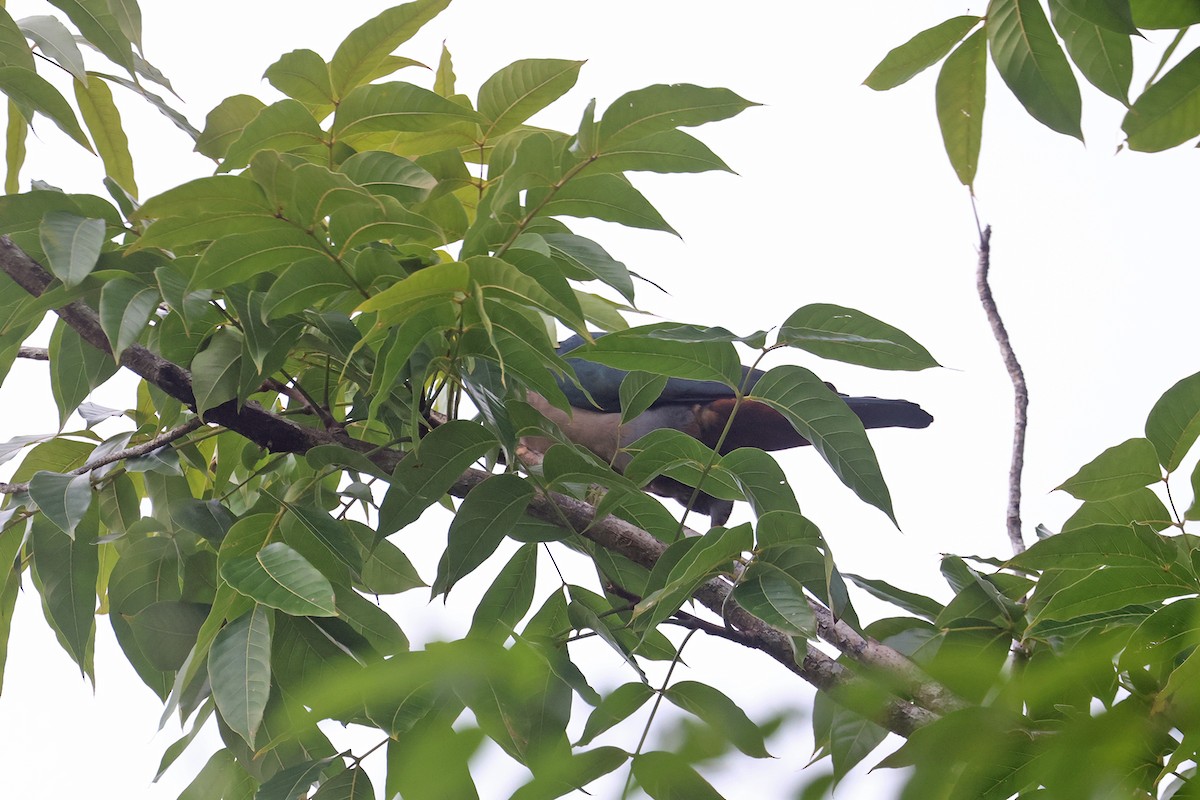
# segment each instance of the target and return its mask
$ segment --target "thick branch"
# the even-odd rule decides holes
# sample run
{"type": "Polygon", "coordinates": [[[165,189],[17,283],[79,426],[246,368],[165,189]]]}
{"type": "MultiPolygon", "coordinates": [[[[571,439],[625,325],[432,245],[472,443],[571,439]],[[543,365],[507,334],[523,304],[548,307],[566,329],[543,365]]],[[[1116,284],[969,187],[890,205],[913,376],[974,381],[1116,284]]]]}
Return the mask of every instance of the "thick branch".
{"type": "Polygon", "coordinates": [[[46,361],[48,360],[48,349],[46,348],[27,346],[21,346],[18,350],[18,358],[46,361]]]}
{"type": "Polygon", "coordinates": [[[980,234],[979,255],[977,275],[977,289],[985,312],[1001,351],[1002,356],[1014,388],[1014,433],[1009,478],[1009,499],[1006,519],[1008,535],[1015,556],[1025,550],[1021,528],[1020,506],[1021,500],[1021,485],[1027,424],[1028,392],[1022,368],[1011,345],[1010,339],[993,297],[988,280],[990,265],[990,244],[991,228],[987,225],[980,234]]]}
{"type": "MultiPolygon", "coordinates": [[[[809,645],[798,659],[793,638],[763,623],[728,598],[732,587],[724,580],[712,580],[695,593],[696,599],[719,615],[746,646],[759,649],[834,698],[883,724],[887,729],[905,736],[936,718],[936,713],[955,707],[948,693],[927,681],[905,657],[878,643],[863,638],[820,606],[815,606],[819,634],[856,660],[890,676],[886,683],[903,686],[921,705],[892,697],[880,707],[878,687],[809,645]]],[[[597,521],[593,505],[554,493],[536,495],[528,510],[532,515],[560,524],[565,518],[577,533],[650,569],[667,546],[645,531],[613,517],[597,521]]],[[[320,444],[337,443],[366,453],[372,446],[348,437],[338,430],[325,431],[299,426],[250,402],[239,409],[233,401],[206,411],[204,422],[219,424],[272,451],[302,453],[320,444]]],[[[121,353],[121,364],[171,396],[194,408],[191,380],[188,371],[137,344],[121,353]]],[[[0,235],[0,268],[35,297],[45,291],[53,278],[6,237],[0,235]]],[[[79,300],[55,311],[59,316],[90,344],[103,352],[112,353],[95,311],[79,300]]],[[[452,494],[462,497],[491,474],[480,470],[470,470],[452,487],[452,494]]],[[[405,454],[388,450],[371,455],[384,469],[392,470],[405,454]]]]}

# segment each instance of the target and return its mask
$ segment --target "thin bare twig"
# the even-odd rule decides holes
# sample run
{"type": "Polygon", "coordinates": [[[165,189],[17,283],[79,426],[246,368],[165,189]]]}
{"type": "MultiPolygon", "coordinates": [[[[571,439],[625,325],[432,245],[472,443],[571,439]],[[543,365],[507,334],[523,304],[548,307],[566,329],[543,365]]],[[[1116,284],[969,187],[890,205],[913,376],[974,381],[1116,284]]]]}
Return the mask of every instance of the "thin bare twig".
{"type": "Polygon", "coordinates": [[[1009,499],[1006,518],[1007,530],[1014,556],[1025,550],[1021,527],[1020,507],[1021,499],[1021,477],[1023,469],[1026,430],[1027,424],[1028,392],[1022,368],[1011,345],[1010,339],[994,300],[988,280],[990,264],[990,247],[991,227],[986,225],[980,233],[979,255],[977,274],[977,289],[985,312],[1001,351],[1002,356],[1014,388],[1014,428],[1012,454],[1009,476],[1009,499]]]}
{"type": "MultiPolygon", "coordinates": [[[[118,461],[146,455],[202,427],[204,423],[197,417],[175,428],[138,445],[117,452],[109,453],[87,463],[64,474],[81,475],[118,461]]],[[[10,494],[28,491],[29,484],[25,482],[12,484],[0,483],[0,494],[10,494]]]]}

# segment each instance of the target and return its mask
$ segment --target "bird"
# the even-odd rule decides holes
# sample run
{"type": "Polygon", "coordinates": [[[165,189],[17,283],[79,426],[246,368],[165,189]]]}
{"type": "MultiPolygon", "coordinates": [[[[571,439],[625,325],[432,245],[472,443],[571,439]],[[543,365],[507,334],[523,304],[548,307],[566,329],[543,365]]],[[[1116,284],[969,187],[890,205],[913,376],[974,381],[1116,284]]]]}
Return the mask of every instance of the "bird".
{"type": "MultiPolygon", "coordinates": [[[[735,390],[722,382],[669,377],[659,397],[640,415],[622,425],[619,387],[629,372],[583,359],[566,357],[575,379],[563,375],[555,379],[571,407],[569,414],[532,391],[527,393],[528,402],[556,426],[568,440],[587,449],[621,473],[633,457],[627,448],[650,432],[667,428],[679,430],[724,455],[744,446],[772,452],[810,444],[781,413],[764,403],[744,398],[724,438],[720,439],[738,399],[735,390]]],[[[919,429],[929,426],[934,418],[916,403],[899,399],[838,395],[868,428],[897,427],[919,429]]],[[[733,502],[715,498],[667,476],[658,476],[643,488],[649,492],[676,500],[709,517],[712,525],[725,525],[732,511],[733,502]]],[[[526,436],[521,441],[528,448],[543,453],[553,442],[548,437],[526,436]]],[[[583,337],[577,334],[561,342],[556,350],[561,357],[585,344],[583,337]]],[[[744,389],[749,392],[765,373],[743,365],[744,389]]]]}

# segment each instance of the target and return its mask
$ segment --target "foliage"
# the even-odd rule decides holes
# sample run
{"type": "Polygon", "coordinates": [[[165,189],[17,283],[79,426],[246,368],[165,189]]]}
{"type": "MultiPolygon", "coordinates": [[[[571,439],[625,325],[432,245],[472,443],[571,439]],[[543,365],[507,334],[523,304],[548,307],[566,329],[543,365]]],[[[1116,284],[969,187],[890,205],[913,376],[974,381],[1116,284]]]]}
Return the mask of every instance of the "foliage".
{"type": "MultiPolygon", "coordinates": [[[[741,449],[722,456],[688,438],[647,436],[624,475],[572,444],[524,400],[531,390],[566,408],[556,376],[575,377],[554,346],[560,329],[587,340],[572,356],[632,371],[620,394],[627,416],[650,404],[665,376],[718,381],[785,414],[856,496],[891,516],[891,498],[861,424],[811,371],[779,366],[744,393],[737,343],[761,354],[787,347],[874,369],[924,370],[937,362],[904,332],[855,310],[817,303],[797,310],[774,335],[664,322],[629,328],[637,287],[627,267],[562,220],[582,217],[670,233],[672,228],[626,173],[728,170],[688,129],[730,118],[754,104],[725,89],[679,84],[634,89],[602,110],[585,105],[577,131],[557,132],[529,122],[575,84],[582,61],[519,59],[487,79],[474,99],[458,93],[448,49],[425,87],[392,78],[417,62],[394,53],[449,1],[421,0],[392,8],[352,31],[329,60],[306,49],[284,54],[265,75],[285,99],[269,104],[241,94],[219,103],[198,132],[145,83],[171,86],[140,54],[140,15],[133,0],[59,0],[67,21],[123,75],[87,70],[70,29],[56,17],[0,18],[0,88],[9,98],[6,195],[0,202],[0,379],[40,321],[56,310],[47,371],[63,430],[0,445],[3,460],[18,458],[0,515],[0,668],[17,593],[27,571],[64,651],[91,677],[97,615],[106,616],[133,670],[193,730],[163,757],[168,768],[203,725],[216,725],[224,743],[196,778],[185,797],[375,797],[374,779],[389,797],[477,797],[469,759],[485,738],[529,772],[514,798],[560,797],[616,771],[651,797],[719,797],[699,768],[716,751],[768,757],[765,733],[717,688],[686,680],[650,686],[641,664],[677,661],[698,630],[762,652],[822,689],[812,716],[820,756],[831,756],[835,782],[893,731],[908,739],[884,764],[913,767],[905,797],[1146,796],[1188,784],[1197,752],[1197,546],[1183,523],[1200,517],[1200,502],[1181,515],[1151,488],[1171,488],[1200,431],[1200,375],[1176,383],[1149,414],[1145,436],[1110,448],[1061,485],[1082,504],[1061,530],[1007,561],[946,555],[941,568],[955,596],[947,605],[873,577],[845,575],[769,453],[741,449]],[[482,598],[464,638],[418,650],[373,599],[426,587],[406,554],[404,531],[448,495],[460,499],[431,591],[444,596],[511,539],[520,544],[482,598]],[[109,85],[136,92],[191,134],[216,171],[139,203],[133,161],[109,85]],[[69,195],[44,185],[16,193],[32,115],[40,114],[104,160],[108,196],[69,195]],[[752,507],[753,523],[695,532],[639,490],[661,474],[752,507]],[[720,744],[655,750],[607,734],[635,714],[651,729],[664,699],[720,744]],[[629,665],[629,682],[602,696],[573,642],[594,635],[629,665]],[[538,595],[532,577],[563,549],[589,557],[596,578],[538,595]],[[375,729],[384,767],[369,773],[322,720],[375,729]],[[121,365],[142,378],[130,409],[102,409],[86,398],[121,365]],[[849,585],[895,604],[905,615],[860,624],[849,585]],[[32,51],[73,75],[78,111],[36,71],[32,51]],[[528,433],[555,441],[539,463],[519,447],[528,433]],[[844,654],[836,662],[813,644],[818,638],[844,654]],[[682,641],[663,634],[668,625],[692,630],[682,641]],[[89,428],[64,429],[76,412],[89,428]]],[[[937,87],[939,121],[959,180],[972,184],[979,151],[987,54],[1033,117],[1059,132],[1081,137],[1074,63],[1087,80],[1130,107],[1124,128],[1134,149],[1164,149],[1199,135],[1189,54],[1129,103],[1131,37],[1139,27],[1183,27],[1197,20],[1148,0],[1051,0],[1049,21],[1037,0],[992,0],[986,18],[955,17],[894,50],[867,80],[874,89],[896,86],[946,56],[937,87]]]]}

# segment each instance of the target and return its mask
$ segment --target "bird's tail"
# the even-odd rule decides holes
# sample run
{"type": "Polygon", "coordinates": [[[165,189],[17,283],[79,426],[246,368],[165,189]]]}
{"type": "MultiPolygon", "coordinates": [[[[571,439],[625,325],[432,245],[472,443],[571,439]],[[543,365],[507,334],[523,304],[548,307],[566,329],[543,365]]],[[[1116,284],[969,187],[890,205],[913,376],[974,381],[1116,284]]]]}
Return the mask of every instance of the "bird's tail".
{"type": "Polygon", "coordinates": [[[869,397],[842,397],[847,404],[863,422],[865,428],[899,427],[910,428],[924,428],[930,425],[933,420],[932,416],[915,403],[904,400],[869,397]]]}

